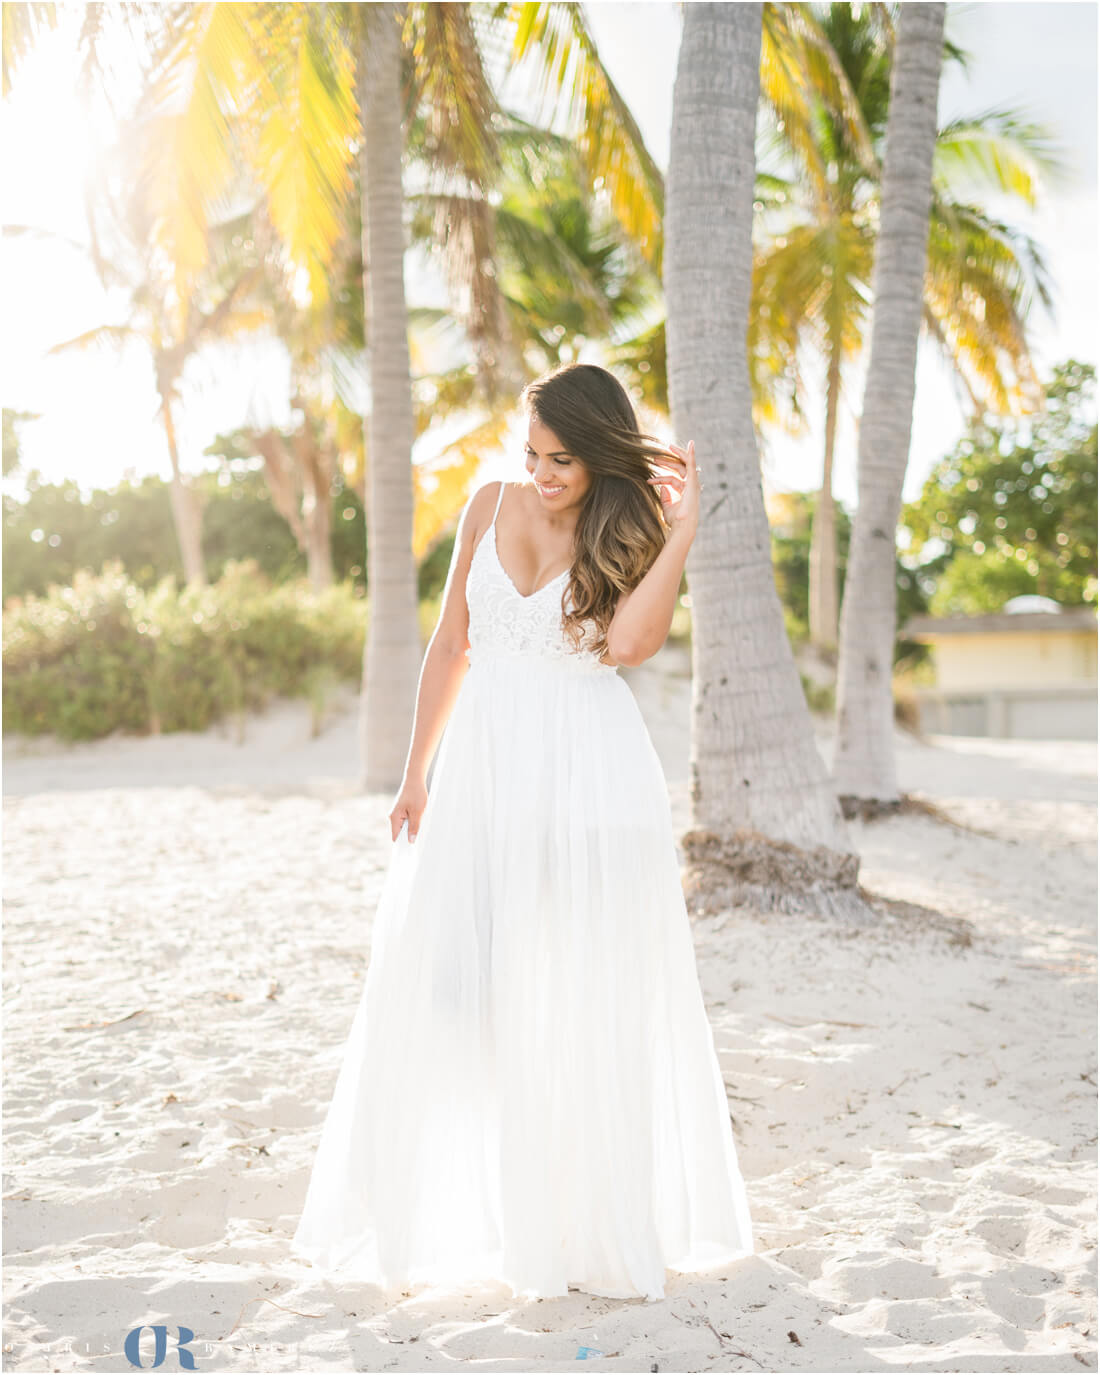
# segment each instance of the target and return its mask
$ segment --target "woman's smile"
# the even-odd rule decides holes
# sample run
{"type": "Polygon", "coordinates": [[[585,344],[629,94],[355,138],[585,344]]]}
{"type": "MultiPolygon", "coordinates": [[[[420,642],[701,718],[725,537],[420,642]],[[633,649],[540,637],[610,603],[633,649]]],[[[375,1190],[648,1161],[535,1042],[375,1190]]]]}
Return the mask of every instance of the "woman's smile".
{"type": "Polygon", "coordinates": [[[525,445],[525,467],[539,498],[539,506],[545,519],[553,525],[568,520],[568,513],[577,510],[591,484],[591,479],[583,464],[568,449],[566,443],[532,414],[528,421],[528,432],[525,445]]]}

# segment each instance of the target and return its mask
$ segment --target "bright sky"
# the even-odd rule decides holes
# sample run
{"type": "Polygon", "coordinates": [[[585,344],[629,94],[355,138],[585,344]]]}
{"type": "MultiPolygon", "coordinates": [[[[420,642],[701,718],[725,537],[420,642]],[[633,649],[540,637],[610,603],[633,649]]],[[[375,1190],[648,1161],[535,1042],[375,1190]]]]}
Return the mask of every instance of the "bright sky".
{"type": "MultiPolygon", "coordinates": [[[[42,420],[23,428],[25,464],[39,468],[50,481],[72,475],[85,490],[115,482],[126,469],[170,475],[149,360],[138,344],[46,358],[49,347],[118,317],[116,302],[104,293],[79,245],[86,241],[79,188],[94,166],[97,127],[110,126],[81,108],[74,93],[75,14],[62,31],[47,36],[19,74],[15,91],[0,115],[4,225],[32,225],[47,233],[4,239],[3,272],[6,328],[0,338],[0,402],[7,408],[41,412],[42,420]]],[[[997,106],[1023,107],[1063,144],[1074,175],[1066,186],[1051,187],[1045,205],[1026,220],[1017,206],[1011,212],[1038,240],[1056,284],[1056,321],[1037,311],[1030,325],[1041,376],[1053,362],[1070,355],[1098,362],[1097,223],[1097,6],[1092,2],[987,3],[948,5],[948,35],[973,56],[970,76],[945,68],[939,103],[939,121],[997,106]]],[[[666,168],[680,18],[676,4],[603,0],[585,5],[602,57],[632,110],[659,166],[666,168]]],[[[219,431],[255,419],[287,422],[286,373],[277,349],[248,346],[212,358],[187,374],[187,403],[177,416],[182,462],[191,472],[210,465],[201,452],[219,431]]],[[[945,363],[928,345],[921,345],[906,500],[915,495],[933,464],[956,441],[964,422],[945,363]]],[[[776,441],[776,456],[766,475],[771,486],[808,489],[820,484],[821,427],[801,444],[776,441]]],[[[848,412],[839,427],[835,493],[850,508],[856,504],[855,437],[848,412]]],[[[506,99],[518,105],[522,94],[509,88],[506,99]]],[[[853,378],[857,405],[863,381],[853,378]]]]}

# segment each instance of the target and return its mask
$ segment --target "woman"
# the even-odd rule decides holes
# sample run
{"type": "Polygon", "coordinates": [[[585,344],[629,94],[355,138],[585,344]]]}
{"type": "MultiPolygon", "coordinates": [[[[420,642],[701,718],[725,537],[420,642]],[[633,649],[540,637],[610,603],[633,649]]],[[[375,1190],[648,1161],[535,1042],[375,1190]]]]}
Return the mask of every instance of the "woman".
{"type": "Polygon", "coordinates": [[[293,1248],[316,1263],[389,1288],[429,1282],[502,1281],[518,1296],[561,1296],[571,1287],[610,1297],[663,1298],[666,1270],[708,1270],[752,1253],[751,1225],[682,894],[665,777],[635,701],[617,667],[642,663],[664,643],[698,516],[700,487],[692,447],[666,449],[642,435],[625,389],[602,368],[571,363],[528,385],[526,465],[532,484],[489,483],[474,494],[463,512],[438,624],[424,658],[406,771],[390,816],[393,849],[376,915],[367,977],[320,1142],[293,1248]],[[426,775],[439,743],[430,791],[426,775]]]}

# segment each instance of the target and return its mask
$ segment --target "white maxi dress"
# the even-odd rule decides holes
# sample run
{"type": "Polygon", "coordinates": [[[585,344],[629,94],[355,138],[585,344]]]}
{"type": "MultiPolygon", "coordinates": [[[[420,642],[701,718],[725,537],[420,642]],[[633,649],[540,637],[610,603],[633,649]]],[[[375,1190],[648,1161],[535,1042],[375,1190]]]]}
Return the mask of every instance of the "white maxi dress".
{"type": "Polygon", "coordinates": [[[428,798],[415,843],[403,827],[392,847],[374,919],[368,969],[321,1134],[292,1250],[321,1269],[383,1287],[498,1281],[519,1297],[560,1296],[571,1287],[610,1297],[663,1298],[667,1269],[691,1272],[724,1266],[753,1252],[751,1220],[710,1026],[706,1016],[680,877],[665,777],[632,692],[613,666],[572,648],[560,624],[564,574],[529,596],[520,595],[500,563],[495,536],[503,483],[492,525],[477,543],[467,580],[469,665],[438,748],[428,798]]]}

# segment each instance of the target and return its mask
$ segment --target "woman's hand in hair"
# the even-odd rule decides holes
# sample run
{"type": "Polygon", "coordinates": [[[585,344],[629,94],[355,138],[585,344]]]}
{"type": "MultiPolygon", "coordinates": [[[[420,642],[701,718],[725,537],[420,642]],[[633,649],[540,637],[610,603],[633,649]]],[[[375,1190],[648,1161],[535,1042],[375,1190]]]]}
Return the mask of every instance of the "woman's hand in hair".
{"type": "Polygon", "coordinates": [[[676,467],[681,471],[664,473],[650,477],[647,481],[657,486],[662,505],[665,522],[672,529],[685,528],[694,533],[698,523],[700,504],[700,484],[694,456],[694,441],[690,441],[686,449],[676,445],[669,445],[670,459],[653,461],[653,467],[676,467]]]}

